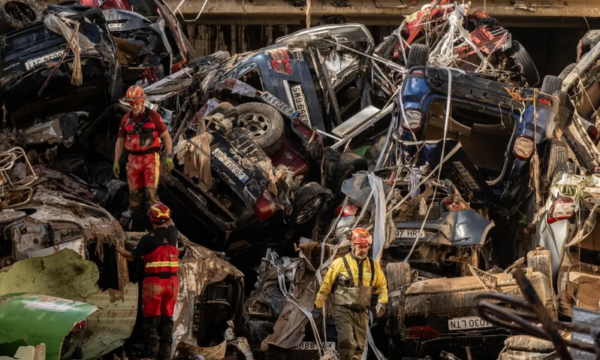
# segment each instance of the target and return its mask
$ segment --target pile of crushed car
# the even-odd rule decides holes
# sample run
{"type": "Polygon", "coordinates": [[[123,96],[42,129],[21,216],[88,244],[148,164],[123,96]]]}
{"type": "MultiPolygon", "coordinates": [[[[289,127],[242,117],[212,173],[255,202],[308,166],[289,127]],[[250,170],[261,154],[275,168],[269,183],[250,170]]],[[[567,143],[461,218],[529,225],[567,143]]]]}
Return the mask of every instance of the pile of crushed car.
{"type": "Polygon", "coordinates": [[[324,272],[334,259],[349,252],[348,234],[355,227],[367,228],[373,235],[372,255],[386,271],[390,303],[384,317],[370,320],[366,357],[417,359],[564,359],[570,346],[573,358],[595,358],[588,345],[599,331],[584,321],[600,310],[600,281],[596,221],[600,200],[600,157],[598,128],[600,36],[592,30],[579,43],[576,63],[542,81],[529,54],[496,19],[452,0],[436,0],[408,18],[379,45],[362,24],[322,25],[287,35],[266,48],[232,56],[224,51],[194,59],[193,50],[172,11],[160,0],[84,0],[44,6],[29,0],[0,1],[0,117],[0,330],[0,355],[14,357],[20,347],[44,345],[46,359],[138,358],[142,341],[140,281],[144,270],[117,254],[115,246],[134,248],[146,229],[133,228],[126,177],[114,178],[113,171],[114,151],[120,119],[130,110],[123,98],[128,85],[143,86],[147,105],[161,115],[174,141],[176,169],[161,174],[157,195],[170,208],[180,235],[180,289],[174,314],[173,359],[278,358],[319,359],[336,357],[336,332],[331,316],[316,324],[310,316],[324,272]],[[533,298],[544,311],[543,331],[520,330],[491,316],[489,308],[509,310],[533,298]],[[484,312],[482,302],[489,293],[497,295],[484,312]]]}

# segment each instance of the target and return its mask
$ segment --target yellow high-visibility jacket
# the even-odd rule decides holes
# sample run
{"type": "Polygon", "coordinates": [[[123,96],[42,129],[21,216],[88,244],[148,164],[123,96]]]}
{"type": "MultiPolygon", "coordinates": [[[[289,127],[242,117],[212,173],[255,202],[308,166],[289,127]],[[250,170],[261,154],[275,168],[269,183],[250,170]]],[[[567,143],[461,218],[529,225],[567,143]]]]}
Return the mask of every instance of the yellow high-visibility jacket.
{"type": "MultiPolygon", "coordinates": [[[[344,263],[343,258],[338,258],[332,262],[324,278],[316,299],[315,304],[316,308],[322,308],[324,303],[331,292],[332,288],[340,274],[347,278],[350,278],[344,263]]],[[[373,287],[378,295],[378,302],[387,303],[388,301],[387,282],[384,274],[378,262],[373,260],[375,278],[373,282],[373,287]]],[[[352,273],[352,278],[354,282],[353,286],[358,286],[359,272],[359,266],[356,258],[350,253],[345,256],[352,273]]],[[[363,272],[362,276],[363,286],[370,286],[372,276],[373,272],[368,259],[362,261],[363,272]]]]}

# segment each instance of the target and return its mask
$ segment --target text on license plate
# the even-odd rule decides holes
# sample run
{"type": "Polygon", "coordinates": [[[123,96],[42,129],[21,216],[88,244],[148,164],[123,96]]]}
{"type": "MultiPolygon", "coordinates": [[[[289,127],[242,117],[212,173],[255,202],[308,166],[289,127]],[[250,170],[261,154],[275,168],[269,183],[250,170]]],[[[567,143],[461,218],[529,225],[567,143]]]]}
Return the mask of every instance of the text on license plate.
{"type": "Polygon", "coordinates": [[[450,331],[455,330],[473,329],[482,328],[486,328],[493,327],[493,325],[486,321],[476,316],[469,317],[464,317],[449,319],[448,322],[448,327],[450,331]]]}
{"type": "Polygon", "coordinates": [[[220,149],[216,148],[212,151],[212,155],[224,165],[228,169],[242,182],[246,182],[249,178],[239,166],[235,163],[224,153],[220,149]]]}
{"type": "Polygon", "coordinates": [[[63,53],[63,50],[59,50],[43,56],[29,60],[25,62],[25,66],[26,70],[29,70],[40,64],[44,63],[57,58],[61,57],[63,53]]]}
{"type": "Polygon", "coordinates": [[[286,115],[289,119],[293,119],[297,116],[297,112],[291,107],[283,102],[273,95],[266,91],[265,91],[260,95],[260,99],[266,103],[274,107],[279,111],[286,115]]]}
{"type": "Polygon", "coordinates": [[[311,127],[311,122],[310,120],[308,107],[303,93],[301,85],[296,85],[291,87],[291,90],[295,107],[298,112],[298,117],[306,126],[311,127]]]}
{"type": "MultiPolygon", "coordinates": [[[[318,349],[316,342],[310,341],[304,341],[299,344],[295,349],[298,350],[312,350],[317,351],[318,349]]],[[[335,350],[335,342],[326,342],[324,346],[327,351],[327,349],[334,350],[335,350]]]]}
{"type": "Polygon", "coordinates": [[[424,238],[426,234],[425,230],[421,231],[418,229],[396,229],[395,232],[395,238],[411,238],[413,239],[418,237],[422,239],[423,238],[424,238]]]}

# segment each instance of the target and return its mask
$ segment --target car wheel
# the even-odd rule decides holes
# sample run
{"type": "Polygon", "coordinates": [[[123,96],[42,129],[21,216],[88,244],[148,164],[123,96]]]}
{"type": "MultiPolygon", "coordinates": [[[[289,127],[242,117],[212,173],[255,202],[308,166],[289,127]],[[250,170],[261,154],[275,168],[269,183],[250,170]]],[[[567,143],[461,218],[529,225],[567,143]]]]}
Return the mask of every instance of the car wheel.
{"type": "Polygon", "coordinates": [[[562,72],[557,76],[564,81],[566,78],[572,71],[576,66],[576,63],[572,63],[563,69],[562,72]]]}
{"type": "Polygon", "coordinates": [[[532,87],[536,86],[539,82],[539,74],[535,65],[531,57],[524,47],[517,41],[513,41],[511,47],[508,51],[509,58],[511,59],[514,66],[524,77],[528,84],[532,87]]]}
{"type": "Polygon", "coordinates": [[[230,111],[235,111],[237,118],[235,122],[237,127],[244,128],[259,147],[263,149],[268,156],[274,153],[281,147],[284,134],[284,123],[283,118],[279,112],[269,105],[258,103],[246,103],[236,107],[230,111]]]}
{"type": "Polygon", "coordinates": [[[406,67],[409,69],[416,66],[426,66],[429,56],[429,50],[427,46],[423,44],[412,44],[409,51],[406,67]]]}
{"type": "Polygon", "coordinates": [[[546,75],[548,76],[545,76],[540,90],[544,93],[551,95],[555,92],[561,90],[562,88],[562,84],[563,80],[562,78],[550,75],[546,75]]]}
{"type": "Polygon", "coordinates": [[[42,20],[43,7],[39,5],[43,2],[35,0],[0,0],[0,34],[6,33],[16,29],[20,29],[42,20]]]}
{"type": "Polygon", "coordinates": [[[294,195],[294,202],[292,214],[290,218],[291,223],[297,225],[301,225],[306,223],[314,218],[319,213],[328,197],[328,191],[317,183],[311,182],[298,189],[294,195]]]}
{"type": "Polygon", "coordinates": [[[368,163],[364,158],[357,154],[350,152],[345,152],[340,155],[340,159],[336,171],[336,179],[338,186],[345,180],[357,172],[364,170],[364,171],[368,170],[368,163]]]}
{"type": "Polygon", "coordinates": [[[549,188],[556,171],[562,168],[567,164],[568,156],[568,150],[567,146],[563,141],[553,138],[548,140],[544,157],[544,163],[541,175],[541,179],[543,183],[543,188],[544,190],[549,188]]]}

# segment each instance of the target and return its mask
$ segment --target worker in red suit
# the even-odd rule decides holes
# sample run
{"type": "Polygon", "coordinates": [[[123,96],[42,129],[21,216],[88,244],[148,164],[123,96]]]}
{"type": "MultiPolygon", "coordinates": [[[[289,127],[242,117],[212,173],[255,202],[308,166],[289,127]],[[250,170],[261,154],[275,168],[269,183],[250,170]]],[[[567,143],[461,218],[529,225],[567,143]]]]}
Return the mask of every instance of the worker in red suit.
{"type": "Polygon", "coordinates": [[[124,149],[130,151],[127,166],[127,177],[130,194],[130,206],[133,223],[133,230],[140,230],[145,229],[144,220],[144,214],[149,205],[158,201],[156,192],[160,173],[160,164],[159,151],[161,147],[161,137],[164,142],[166,149],[165,171],[169,172],[174,168],[172,139],[162,118],[157,112],[145,107],[145,92],[140,86],[134,85],[127,90],[126,99],[130,106],[131,111],[124,115],[120,124],[115,150],[115,159],[113,167],[114,176],[119,178],[120,170],[119,161],[124,149]]]}
{"type": "Polygon", "coordinates": [[[171,359],[171,349],[173,329],[173,322],[172,318],[179,288],[178,277],[178,250],[177,245],[178,231],[171,220],[170,208],[161,203],[155,203],[150,206],[148,213],[154,229],[148,234],[143,236],[135,249],[130,252],[121,247],[116,247],[117,252],[130,261],[143,259],[145,266],[145,277],[142,284],[142,311],[144,319],[143,327],[145,342],[144,357],[151,359],[166,360],[171,359]]]}

